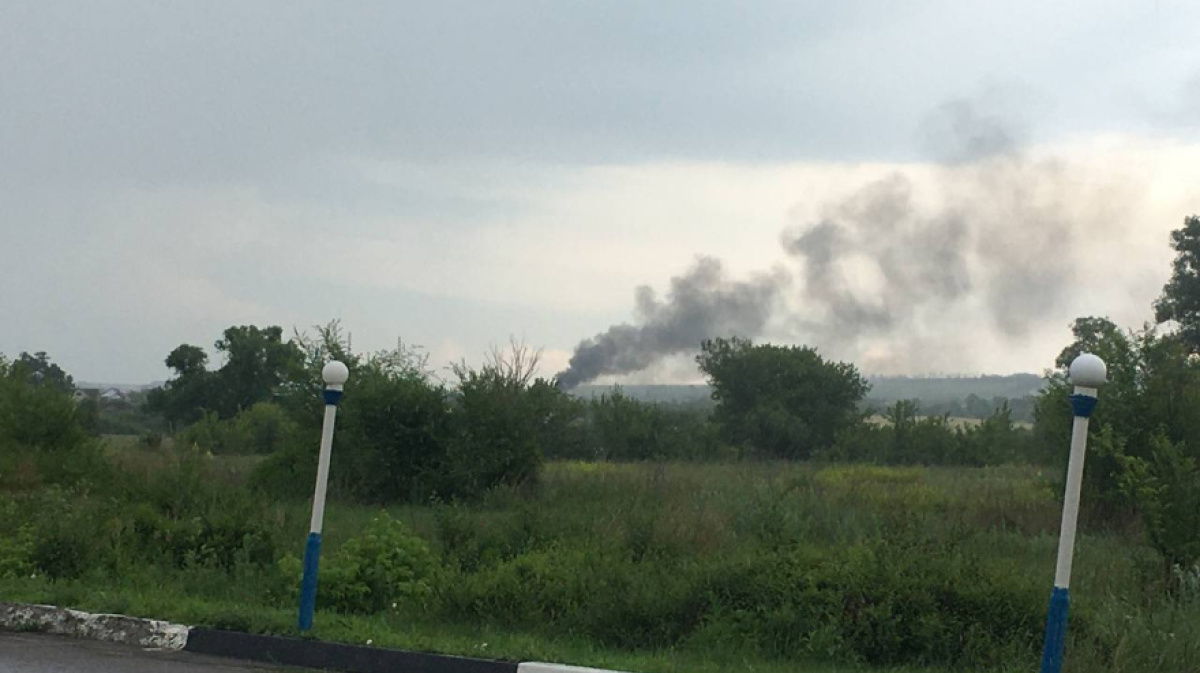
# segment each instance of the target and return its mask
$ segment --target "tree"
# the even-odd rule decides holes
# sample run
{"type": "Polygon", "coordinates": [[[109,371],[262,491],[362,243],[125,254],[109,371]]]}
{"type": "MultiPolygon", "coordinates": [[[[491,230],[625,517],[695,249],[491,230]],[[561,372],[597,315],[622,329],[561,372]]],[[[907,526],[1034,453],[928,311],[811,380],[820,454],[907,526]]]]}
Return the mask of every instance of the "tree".
{"type": "Polygon", "coordinates": [[[714,416],[729,442],[736,446],[748,446],[766,455],[784,458],[806,458],[816,451],[832,445],[838,433],[855,423],[859,417],[857,407],[870,386],[852,364],[826,361],[812,348],[796,346],[756,345],[747,340],[734,337],[706,340],[696,360],[708,378],[717,405],[714,416]]]}
{"type": "Polygon", "coordinates": [[[303,354],[295,343],[283,341],[281,326],[261,328],[250,325],[229,327],[214,345],[217,351],[225,355],[226,361],[217,373],[221,393],[217,400],[217,409],[223,418],[230,418],[260,402],[271,401],[284,383],[297,376],[303,365],[303,354]]]}
{"type": "Polygon", "coordinates": [[[1179,325],[1179,334],[1191,353],[1200,352],[1200,216],[1193,215],[1185,218],[1183,227],[1171,233],[1171,246],[1178,253],[1172,265],[1172,275],[1161,296],[1154,304],[1155,316],[1158,323],[1173,321],[1179,325]]]}
{"type": "Polygon", "coordinates": [[[160,415],[172,424],[186,425],[201,419],[209,411],[215,411],[217,407],[213,375],[207,368],[207,355],[201,347],[183,343],[174,349],[165,360],[166,365],[175,371],[175,376],[162,387],[149,391],[146,402],[146,410],[160,415]]]}
{"type": "Polygon", "coordinates": [[[13,364],[14,369],[31,383],[35,385],[51,387],[63,392],[69,393],[74,392],[75,388],[73,378],[56,364],[52,362],[46,352],[40,351],[32,355],[26,352],[22,352],[13,364]]]}
{"type": "Polygon", "coordinates": [[[226,357],[224,364],[215,372],[208,369],[208,356],[202,348],[185,343],[174,349],[165,360],[167,366],[175,371],[175,376],[162,388],[151,392],[147,402],[147,409],[159,414],[172,423],[184,425],[198,421],[209,412],[216,413],[220,419],[230,419],[260,402],[275,402],[287,384],[319,390],[319,367],[315,375],[305,369],[305,353],[295,341],[283,342],[282,328],[275,326],[261,328],[252,325],[228,327],[213,346],[226,357]]]}
{"type": "MultiPolygon", "coordinates": [[[[28,368],[20,359],[10,362],[0,354],[0,488],[32,487],[42,483],[72,484],[87,479],[104,480],[101,446],[91,439],[80,422],[80,414],[70,391],[53,384],[47,384],[48,379],[31,376],[28,368]]],[[[37,363],[49,362],[42,352],[31,358],[37,363]]]]}

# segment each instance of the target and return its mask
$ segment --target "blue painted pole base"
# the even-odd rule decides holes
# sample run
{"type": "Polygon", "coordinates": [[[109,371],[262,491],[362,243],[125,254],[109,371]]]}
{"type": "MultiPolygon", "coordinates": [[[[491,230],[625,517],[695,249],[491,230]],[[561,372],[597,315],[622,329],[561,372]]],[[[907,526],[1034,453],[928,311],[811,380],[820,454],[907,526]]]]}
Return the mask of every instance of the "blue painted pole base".
{"type": "Polygon", "coordinates": [[[321,533],[310,532],[307,539],[303,564],[303,575],[299,610],[298,627],[300,631],[308,631],[312,626],[316,599],[321,541],[321,533]]]}
{"type": "Polygon", "coordinates": [[[1066,635],[1067,619],[1069,608],[1069,596],[1067,588],[1055,587],[1052,593],[1047,619],[1045,635],[1045,641],[1040,673],[1060,673],[1062,666],[1066,635]]]}

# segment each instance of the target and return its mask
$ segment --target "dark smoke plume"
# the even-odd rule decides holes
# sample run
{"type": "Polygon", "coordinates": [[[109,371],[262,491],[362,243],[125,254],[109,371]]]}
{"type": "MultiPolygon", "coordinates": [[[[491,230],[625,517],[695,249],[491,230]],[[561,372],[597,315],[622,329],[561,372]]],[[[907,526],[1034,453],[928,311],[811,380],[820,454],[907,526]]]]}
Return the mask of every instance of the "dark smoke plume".
{"type": "Polygon", "coordinates": [[[718,261],[706,258],[686,275],[674,279],[666,301],[656,301],[648,288],[639,289],[637,323],[618,325],[578,346],[560,382],[568,388],[606,374],[623,374],[644,369],[667,355],[696,350],[704,338],[732,335],[760,337],[768,323],[783,323],[791,337],[856,360],[870,344],[886,343],[889,360],[874,363],[883,367],[910,366],[929,354],[962,347],[963,339],[947,316],[956,311],[982,311],[994,331],[1015,340],[1059,310],[1077,265],[1070,252],[1078,233],[1086,227],[1092,236],[1102,232],[1111,216],[1112,196],[1097,199],[1098,190],[1054,160],[1032,158],[1021,147],[1011,126],[978,113],[970,103],[958,102],[944,105],[925,130],[945,142],[938,149],[943,159],[918,196],[915,180],[898,173],[863,187],[848,198],[819,207],[817,220],[784,231],[781,242],[803,282],[796,292],[783,294],[780,274],[743,284],[723,279],[718,261]]]}
{"type": "Polygon", "coordinates": [[[673,278],[665,300],[658,300],[650,286],[638,287],[636,301],[637,325],[624,324],[616,325],[577,346],[566,370],[558,375],[559,385],[570,388],[605,374],[623,374],[642,370],[667,356],[696,349],[706,337],[731,334],[749,336],[758,335],[772,314],[775,300],[788,281],[785,274],[763,275],[748,282],[727,280],[719,260],[702,256],[686,274],[673,278]]]}

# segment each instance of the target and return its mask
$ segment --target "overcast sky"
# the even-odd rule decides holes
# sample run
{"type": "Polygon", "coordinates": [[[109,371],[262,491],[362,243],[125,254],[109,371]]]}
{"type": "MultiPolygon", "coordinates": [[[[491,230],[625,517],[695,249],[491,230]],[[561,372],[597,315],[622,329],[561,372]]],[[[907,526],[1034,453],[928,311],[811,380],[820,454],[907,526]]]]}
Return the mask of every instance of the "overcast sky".
{"type": "MultiPolygon", "coordinates": [[[[1141,325],[1169,272],[1168,232],[1200,208],[1200,4],[1193,1],[817,2],[567,2],[55,2],[0,0],[0,353],[45,350],[79,380],[137,382],[167,378],[163,358],[178,343],[210,344],[233,323],[305,328],[337,317],[353,333],[356,350],[384,348],[399,338],[426,347],[438,367],[516,335],[546,349],[546,375],[563,366],[576,343],[635,316],[635,288],[647,284],[662,296],[700,254],[720,258],[732,280],[772,271],[812,279],[801,259],[786,255],[780,239],[804,234],[876,183],[902,177],[916,205],[931,221],[949,209],[966,217],[968,296],[949,311],[917,308],[901,317],[904,339],[881,332],[833,340],[822,326],[831,316],[805,313],[810,290],[795,289],[763,338],[809,344],[882,373],[1041,371],[1068,339],[1067,325],[1079,314],[1109,315],[1128,326],[1141,325]],[[1021,247],[1030,239],[1041,264],[1063,263],[1061,274],[1021,271],[1066,287],[1043,302],[1044,286],[997,285],[995,263],[1022,269],[1021,247]],[[1055,212],[1055,236],[1033,229],[1000,235],[1028,205],[989,206],[1023,198],[1031,184],[1055,212]],[[1026,162],[1019,193],[978,166],[999,151],[1026,162]],[[1030,318],[1013,330],[995,316],[999,301],[1009,319],[1028,302],[1030,318]],[[988,248],[1016,250],[993,259],[988,248]]],[[[844,259],[838,276],[866,303],[881,292],[870,255],[844,259]]],[[[640,375],[678,381],[690,377],[684,356],[640,375]]],[[[874,220],[855,221],[860,242],[870,238],[874,220]]]]}

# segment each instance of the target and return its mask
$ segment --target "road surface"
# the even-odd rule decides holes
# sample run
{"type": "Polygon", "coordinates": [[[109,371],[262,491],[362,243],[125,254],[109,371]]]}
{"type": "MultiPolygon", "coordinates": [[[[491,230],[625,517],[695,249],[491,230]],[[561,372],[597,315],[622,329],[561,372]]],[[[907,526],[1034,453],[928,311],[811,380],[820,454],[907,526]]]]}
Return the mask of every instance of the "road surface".
{"type": "Polygon", "coordinates": [[[138,647],[39,634],[0,632],[0,673],[258,673],[292,671],[297,670],[242,661],[178,652],[146,650],[138,647]]]}

